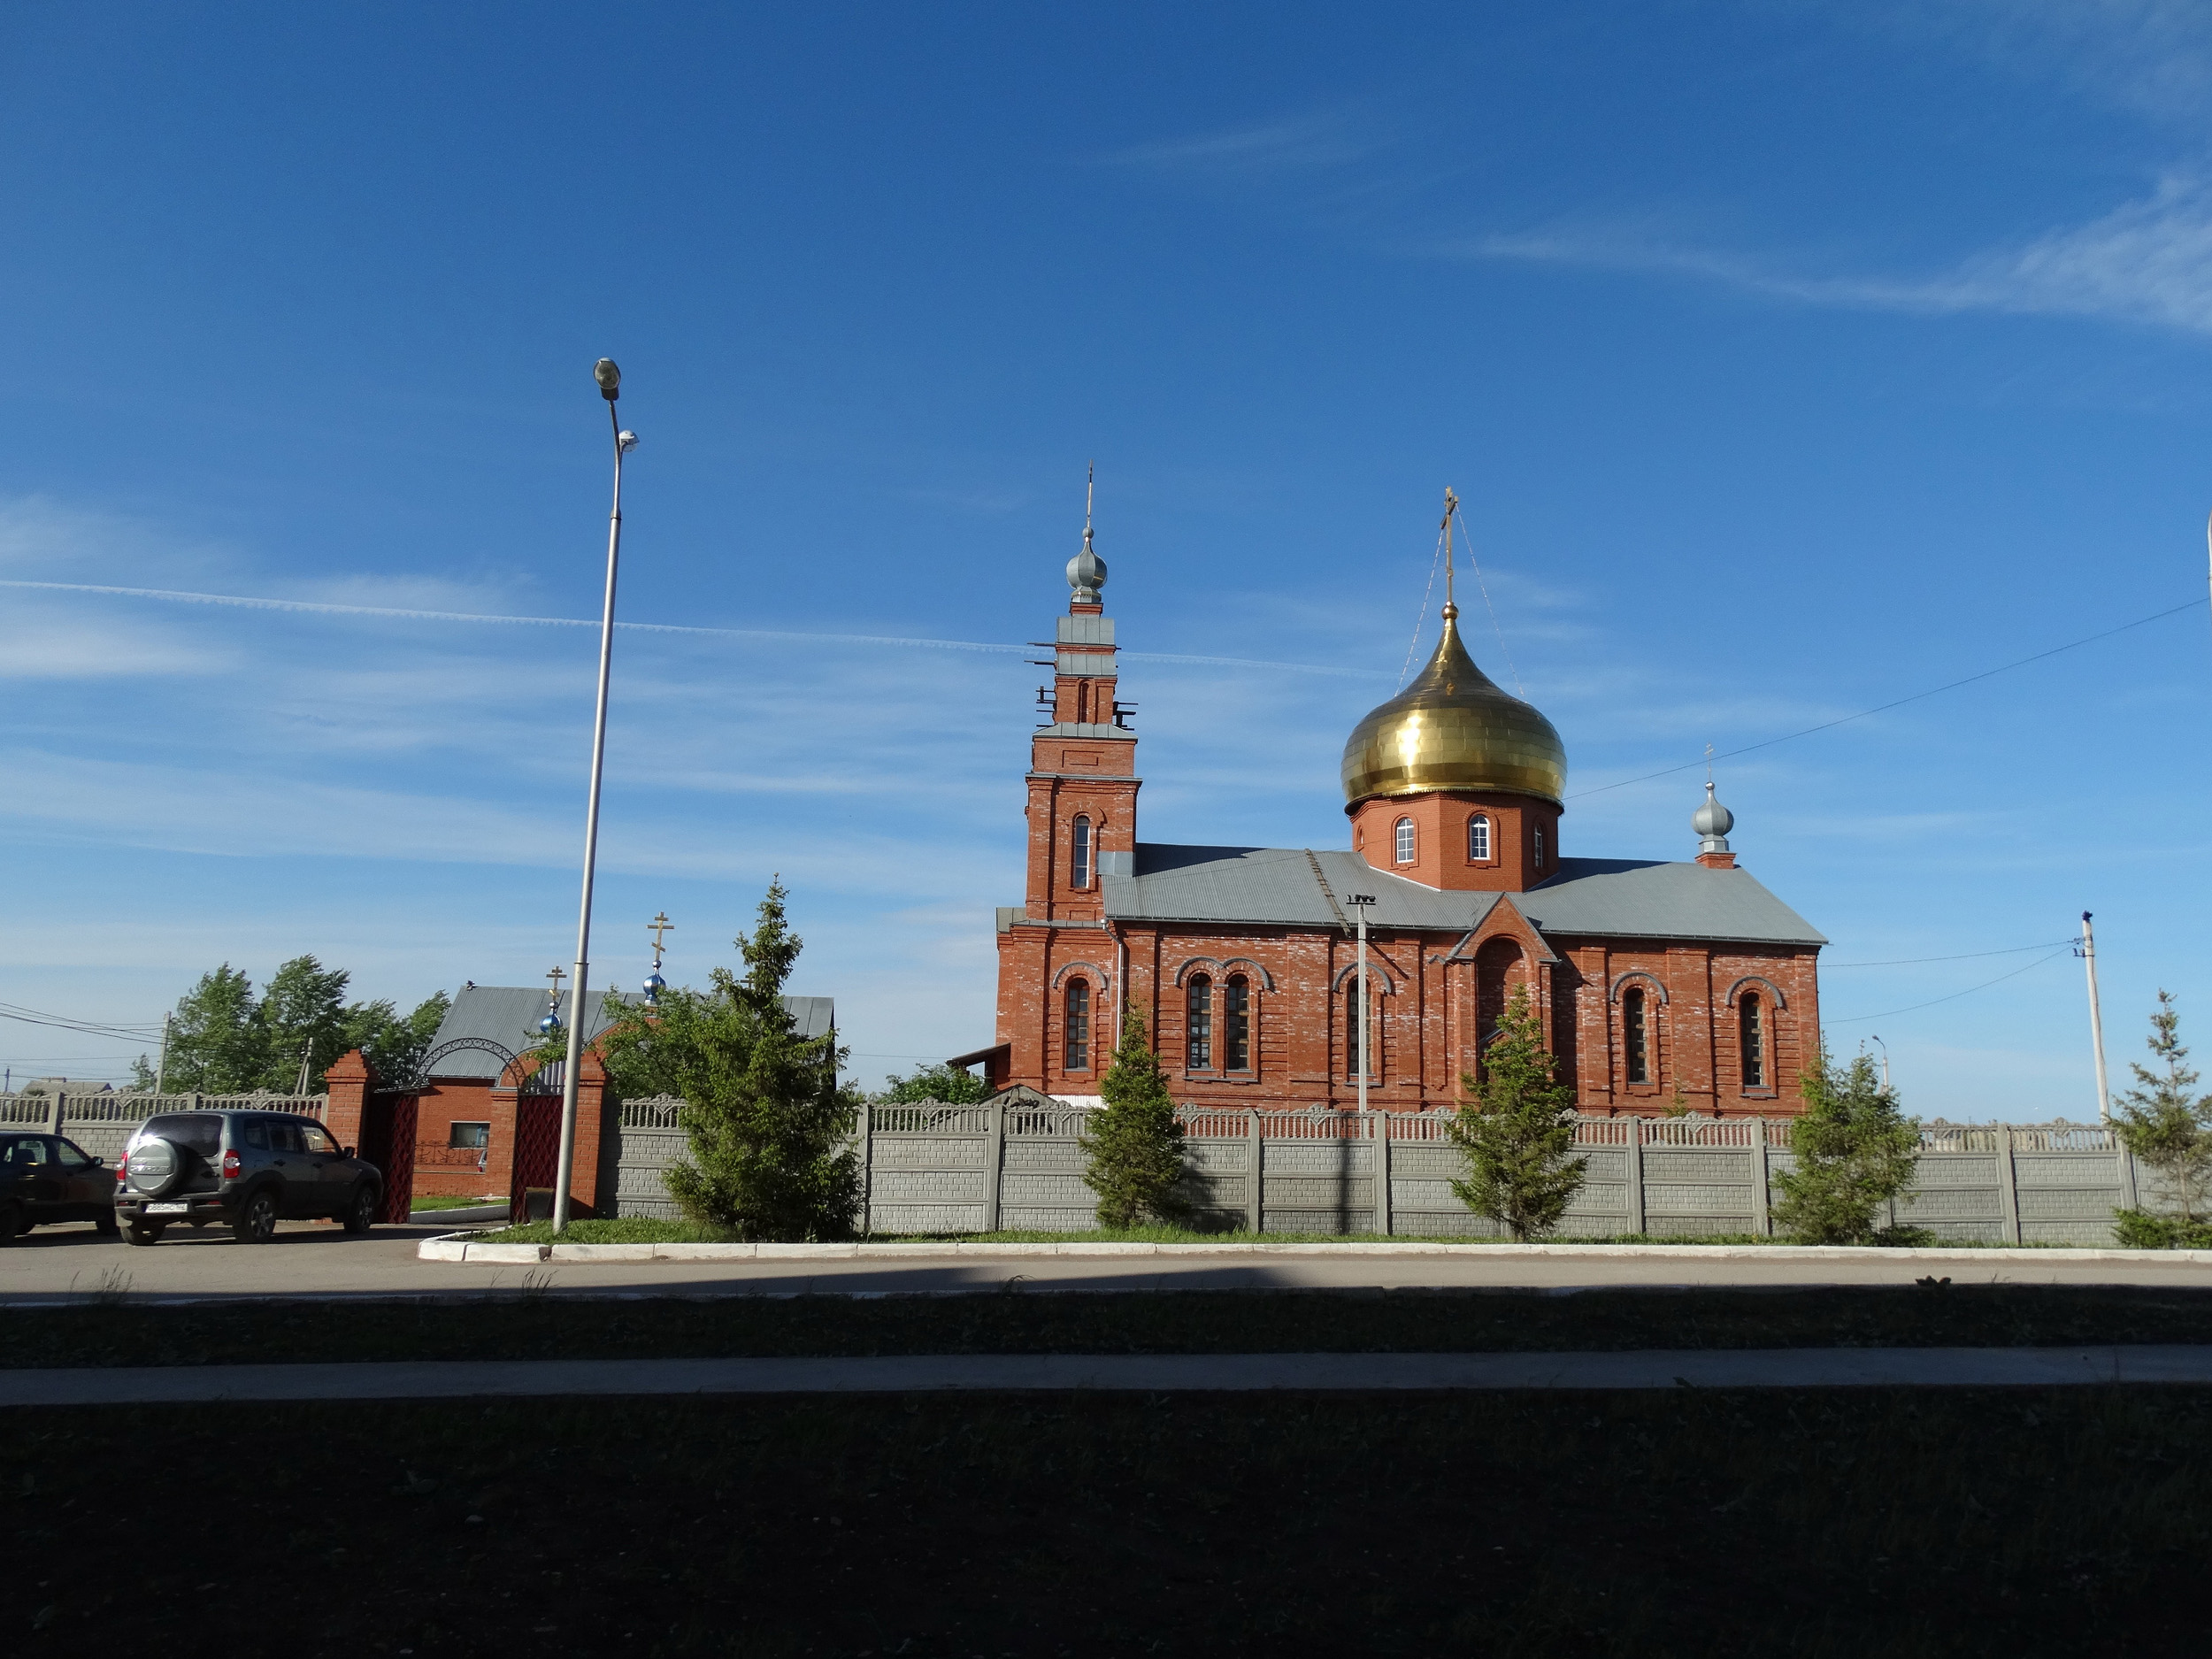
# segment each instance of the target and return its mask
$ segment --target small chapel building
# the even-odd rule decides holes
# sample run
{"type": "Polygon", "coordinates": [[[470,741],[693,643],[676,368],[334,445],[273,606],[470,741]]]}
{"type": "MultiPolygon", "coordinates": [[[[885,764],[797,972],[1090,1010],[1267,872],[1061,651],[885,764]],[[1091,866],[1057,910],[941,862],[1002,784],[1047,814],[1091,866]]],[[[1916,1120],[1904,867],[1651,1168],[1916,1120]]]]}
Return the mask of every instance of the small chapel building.
{"type": "Polygon", "coordinates": [[[1125,1003],[1141,1010],[1179,1103],[1202,1108],[1348,1108],[1361,1094],[1356,897],[1368,898],[1368,1104],[1410,1111],[1454,1106],[1515,989],[1525,987],[1585,1114],[1778,1115],[1798,1111],[1800,1071],[1818,1050],[1817,931],[1739,864],[1727,840],[1734,822],[1709,784],[1693,819],[1697,855],[1679,863],[1568,856],[1561,837],[1567,755],[1549,719],[1486,678],[1467,653],[1448,601],[1436,651],[1419,676],[1356,724],[1340,765],[1350,849],[1167,845],[1139,839],[1137,737],[1118,700],[1115,625],[1102,604],[1107,572],[1087,527],[1083,549],[1067,566],[1072,597],[1059,621],[1048,721],[1033,732],[1027,783],[1027,879],[1023,904],[999,909],[996,1041],[953,1063],[984,1065],[993,1086],[1022,1085],[1079,1102],[1096,1099],[1125,1003]]]}

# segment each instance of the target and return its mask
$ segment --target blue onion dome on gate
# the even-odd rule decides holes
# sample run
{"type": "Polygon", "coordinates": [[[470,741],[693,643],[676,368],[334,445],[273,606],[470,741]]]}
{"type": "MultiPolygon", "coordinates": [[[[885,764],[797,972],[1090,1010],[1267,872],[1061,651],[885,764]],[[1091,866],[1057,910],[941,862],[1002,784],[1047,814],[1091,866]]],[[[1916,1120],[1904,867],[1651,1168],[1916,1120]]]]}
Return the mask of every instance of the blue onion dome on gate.
{"type": "Polygon", "coordinates": [[[1568,767],[1563,744],[1552,723],[1531,703],[1504,692],[1477,667],[1459,638],[1456,604],[1446,603],[1440,641],[1430,663],[1402,691],[1366,715],[1353,730],[1342,753],[1341,775],[1348,807],[1369,799],[1453,790],[1513,793],[1562,804],[1568,767]]]}
{"type": "Polygon", "coordinates": [[[657,970],[649,974],[643,982],[642,989],[645,999],[649,1005],[657,1005],[660,995],[666,989],[666,980],[657,970]]]}

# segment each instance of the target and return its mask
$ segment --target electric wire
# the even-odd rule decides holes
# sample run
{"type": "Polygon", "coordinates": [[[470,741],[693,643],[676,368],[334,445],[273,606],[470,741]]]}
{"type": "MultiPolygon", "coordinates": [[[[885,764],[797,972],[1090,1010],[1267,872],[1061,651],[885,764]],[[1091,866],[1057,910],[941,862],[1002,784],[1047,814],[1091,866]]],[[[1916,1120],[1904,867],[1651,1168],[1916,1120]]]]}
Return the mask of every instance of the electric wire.
{"type": "Polygon", "coordinates": [[[1955,689],[2212,603],[2205,598],[2200,598],[1947,683],[1786,734],[1749,744],[1732,750],[1593,788],[1573,792],[1567,798],[1581,798],[1647,781],[1805,737],[1955,689]]]}
{"type": "Polygon", "coordinates": [[[1432,595],[1434,581],[1439,565],[1444,557],[1448,529],[1440,526],[1421,605],[1397,683],[1402,689],[1409,675],[1410,666],[1425,628],[1426,611],[1432,595]]]}
{"type": "Polygon", "coordinates": [[[1836,1025],[1887,1018],[1933,1006],[1969,995],[2027,972],[2069,952],[2072,947],[2070,941],[2048,955],[1989,981],[1924,1002],[1869,1015],[1823,1020],[1823,1026],[1836,1025]]]}
{"type": "Polygon", "coordinates": [[[1823,971],[1839,969],[1916,964],[1972,959],[2073,947],[2080,942],[2078,937],[2060,941],[2044,941],[2035,944],[2002,949],[1932,957],[1855,963],[1824,963],[1820,964],[1823,971]]]}

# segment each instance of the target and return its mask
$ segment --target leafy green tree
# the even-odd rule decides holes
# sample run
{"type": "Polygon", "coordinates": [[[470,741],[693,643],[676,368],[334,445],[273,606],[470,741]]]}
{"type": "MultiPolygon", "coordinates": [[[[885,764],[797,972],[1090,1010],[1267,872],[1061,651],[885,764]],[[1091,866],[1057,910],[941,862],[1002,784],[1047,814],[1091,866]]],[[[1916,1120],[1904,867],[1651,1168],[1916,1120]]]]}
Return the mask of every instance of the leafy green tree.
{"type": "Polygon", "coordinates": [[[177,1005],[172,1027],[165,1087],[174,1092],[235,1093],[250,1091],[262,1084],[271,1069],[267,1029],[260,1018],[258,1002],[249,977],[225,964],[202,977],[177,1005]]]}
{"type": "Polygon", "coordinates": [[[266,1063],[256,1087],[288,1094],[299,1086],[303,1058],[307,1062],[311,1089],[319,1079],[323,1069],[354,1045],[348,1041],[349,1013],[344,998],[351,976],[343,969],[326,970],[311,953],[284,962],[269,979],[260,996],[257,1015],[265,1033],[266,1063]]]}
{"type": "Polygon", "coordinates": [[[2141,1209],[2116,1211],[2116,1228],[2123,1242],[2138,1247],[2200,1246],[2199,1235],[2212,1233],[2204,1225],[2208,1186],[2212,1184],[2212,1096],[2194,1093],[2200,1074],[2186,1064],[2188,1050],[2178,1040],[2178,1014],[2170,994],[2161,988],[2147,1043],[2156,1068],[2135,1061],[2130,1064],[2138,1085],[2122,1094],[2113,1125],[2127,1149],[2159,1175],[2168,1205],[2164,1213],[2141,1209]]]}
{"type": "Polygon", "coordinates": [[[1805,1244],[1915,1244],[1929,1238],[1924,1229],[1877,1225],[1888,1204],[1904,1194],[1915,1176],[1921,1136],[1919,1122],[1903,1116],[1895,1093],[1883,1084],[1873,1058],[1861,1054],[1843,1068],[1834,1066],[1824,1047],[1803,1075],[1801,1091],[1808,1109],[1791,1126],[1794,1171],[1778,1171],[1772,1179],[1781,1196],[1771,1212],[1777,1227],[1805,1244]]]}
{"type": "Polygon", "coordinates": [[[1501,1017],[1495,1035],[1483,1050],[1483,1076],[1463,1078],[1468,1096],[1447,1124],[1447,1132],[1464,1157],[1468,1175],[1452,1183],[1454,1192],[1471,1210],[1504,1226],[1516,1241],[1525,1241],[1555,1228],[1586,1178],[1589,1158],[1573,1153],[1577,1123],[1576,1092],[1556,1079],[1556,1058],[1543,1045],[1540,1017],[1532,1004],[1525,987],[1517,987],[1501,1017]]]}
{"type": "Polygon", "coordinates": [[[779,879],[766,891],[753,935],[735,941],[746,968],[742,979],[718,966],[707,992],[675,988],[663,994],[657,1010],[609,1002],[616,1020],[597,1041],[612,1087],[624,1099],[669,1092],[684,1101],[678,1119],[689,1138],[690,1156],[667,1170],[667,1189],[688,1217],[751,1240],[833,1240],[851,1235],[860,1203],[857,1156],[850,1144],[860,1096],[836,1081],[845,1055],[833,1032],[812,1040],[801,1036],[781,995],[803,944],[787,928],[785,889],[779,879]]]}
{"type": "Polygon", "coordinates": [[[1081,1143],[1088,1159],[1085,1181],[1098,1195],[1097,1217],[1102,1226],[1125,1229],[1146,1217],[1163,1222],[1173,1219],[1185,1209],[1177,1190],[1185,1172],[1184,1135],[1158,1060],[1148,1044],[1142,1014],[1133,1006],[1125,1012],[1120,1042],[1101,1082],[1103,1108],[1091,1115],[1081,1143]]]}
{"type": "Polygon", "coordinates": [[[987,1100],[993,1092],[987,1081],[965,1069],[941,1064],[922,1068],[907,1076],[887,1075],[885,1090],[872,1097],[875,1103],[887,1104],[933,1102],[949,1104],[972,1104],[987,1100]]]}
{"type": "MultiPolygon", "coordinates": [[[[412,1076],[450,1009],[451,998],[442,989],[418,1004],[411,1013],[402,1017],[389,999],[349,1005],[340,1046],[335,1053],[318,1057],[321,1066],[354,1048],[360,1048],[380,1078],[397,1079],[412,1076]]],[[[319,1071],[310,1079],[312,1089],[324,1087],[319,1071]]]]}
{"type": "MultiPolygon", "coordinates": [[[[345,970],[326,970],[311,953],[283,963],[257,997],[249,979],[226,964],[203,978],[177,1005],[163,1086],[173,1092],[242,1093],[258,1089],[288,1094],[298,1087],[303,1054],[308,1061],[310,1093],[325,1088],[326,1068],[343,1054],[360,1047],[382,1077],[396,1078],[410,1073],[444,1018],[450,1001],[441,990],[403,1018],[390,1000],[345,1002],[350,975],[345,970]]],[[[134,1064],[131,1087],[150,1090],[156,1079],[154,1070],[143,1055],[134,1064]]]]}

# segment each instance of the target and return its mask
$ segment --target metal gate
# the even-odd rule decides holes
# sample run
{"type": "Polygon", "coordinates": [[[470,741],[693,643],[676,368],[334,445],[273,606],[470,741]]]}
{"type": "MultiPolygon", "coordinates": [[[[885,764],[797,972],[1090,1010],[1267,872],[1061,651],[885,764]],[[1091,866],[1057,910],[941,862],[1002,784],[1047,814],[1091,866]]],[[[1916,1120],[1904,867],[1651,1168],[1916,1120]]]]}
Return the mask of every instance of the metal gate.
{"type": "Polygon", "coordinates": [[[416,1094],[371,1094],[364,1102],[357,1155],[377,1168],[383,1177],[382,1197],[377,1220],[388,1224],[407,1222],[411,1214],[419,1100],[416,1094]]]}
{"type": "Polygon", "coordinates": [[[557,1177],[559,1133],[563,1102],[560,1094],[541,1094],[525,1093],[518,1097],[511,1193],[511,1220],[518,1224],[530,1219],[529,1197],[534,1190],[549,1194],[557,1177]]]}

